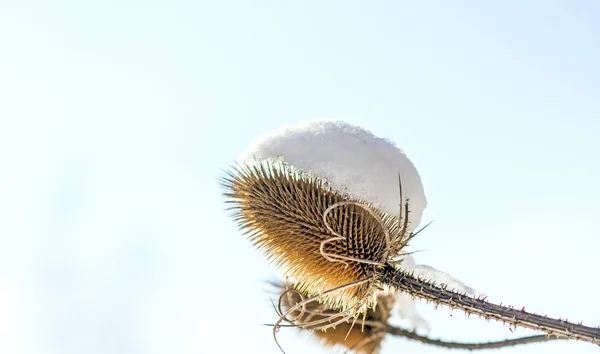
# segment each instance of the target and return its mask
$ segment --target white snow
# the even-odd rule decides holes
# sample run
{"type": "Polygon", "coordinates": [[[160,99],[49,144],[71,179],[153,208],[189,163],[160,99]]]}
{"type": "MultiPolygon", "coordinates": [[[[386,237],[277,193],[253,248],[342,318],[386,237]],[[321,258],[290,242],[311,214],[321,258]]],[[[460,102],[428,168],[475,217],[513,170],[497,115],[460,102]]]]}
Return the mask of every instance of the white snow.
{"type": "Polygon", "coordinates": [[[390,141],[376,136],[367,130],[340,120],[326,119],[317,119],[282,128],[255,139],[239,158],[240,162],[248,162],[254,159],[263,160],[281,160],[304,172],[328,181],[333,189],[370,203],[393,216],[398,214],[400,201],[399,194],[398,172],[401,176],[404,203],[409,197],[410,229],[414,230],[419,224],[424,210],[427,204],[420,176],[413,164],[401,150],[390,141]]]}
{"type": "Polygon", "coordinates": [[[476,291],[458,279],[445,272],[436,269],[428,265],[416,265],[413,267],[407,267],[405,263],[402,265],[411,271],[415,277],[428,280],[428,281],[447,288],[450,290],[468,295],[475,296],[477,295],[476,291]]]}

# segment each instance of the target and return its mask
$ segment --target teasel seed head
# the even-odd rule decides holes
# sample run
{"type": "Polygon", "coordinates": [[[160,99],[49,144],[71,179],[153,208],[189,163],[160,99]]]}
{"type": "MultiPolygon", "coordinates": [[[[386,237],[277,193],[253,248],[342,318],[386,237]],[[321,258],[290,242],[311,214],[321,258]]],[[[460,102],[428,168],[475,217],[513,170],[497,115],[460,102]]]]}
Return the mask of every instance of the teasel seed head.
{"type": "Polygon", "coordinates": [[[410,239],[405,236],[407,221],[401,225],[400,218],[384,213],[361,200],[355,200],[328,187],[326,181],[307,175],[284,163],[276,161],[257,161],[257,163],[234,167],[222,181],[228,203],[238,224],[255,246],[263,251],[297,290],[309,297],[326,293],[318,300],[331,308],[343,311],[353,309],[359,313],[363,313],[376,302],[376,293],[380,290],[374,281],[377,270],[400,254],[410,239]],[[337,292],[331,290],[344,286],[337,292]]]}
{"type": "MultiPolygon", "coordinates": [[[[326,347],[344,347],[356,353],[375,354],[379,353],[382,342],[386,335],[385,329],[395,301],[395,294],[382,291],[377,294],[376,304],[357,319],[347,319],[333,327],[323,330],[313,328],[337,321],[340,313],[324,304],[313,302],[307,303],[304,307],[291,312],[288,316],[293,326],[311,331],[314,336],[326,347]]],[[[278,286],[280,295],[278,305],[278,312],[283,314],[308,296],[298,291],[290,284],[285,284],[273,284],[278,286]]]]}

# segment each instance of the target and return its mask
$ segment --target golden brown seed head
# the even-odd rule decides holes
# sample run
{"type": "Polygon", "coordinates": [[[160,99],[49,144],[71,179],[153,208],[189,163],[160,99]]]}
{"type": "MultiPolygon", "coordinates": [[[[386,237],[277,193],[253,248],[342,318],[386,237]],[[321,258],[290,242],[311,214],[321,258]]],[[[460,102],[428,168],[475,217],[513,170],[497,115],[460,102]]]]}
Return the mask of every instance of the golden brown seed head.
{"type": "MultiPolygon", "coordinates": [[[[342,346],[359,353],[366,353],[373,354],[378,353],[386,333],[383,328],[387,323],[395,301],[395,296],[387,292],[380,292],[377,296],[377,303],[375,307],[370,309],[353,324],[354,320],[350,319],[326,330],[313,330],[312,332],[324,346],[342,346]]],[[[288,318],[295,318],[294,324],[301,328],[311,322],[325,320],[339,312],[317,302],[306,303],[304,310],[299,309],[289,314],[288,318]]],[[[281,299],[280,303],[282,311],[286,311],[301,301],[306,295],[301,296],[299,292],[293,289],[290,284],[280,285],[281,299]]],[[[332,318],[331,322],[336,321],[332,318]]]]}
{"type": "MultiPolygon", "coordinates": [[[[398,254],[399,249],[408,242],[400,233],[398,219],[373,208],[376,218],[364,208],[354,205],[342,205],[334,208],[327,214],[328,228],[324,220],[324,214],[329,207],[339,202],[352,201],[348,196],[329,189],[324,181],[306,175],[283,163],[275,162],[262,162],[257,164],[234,168],[222,182],[235,219],[248,238],[271,259],[297,289],[308,296],[320,294],[326,291],[364,278],[373,277],[379,266],[368,262],[382,264],[398,254]],[[363,260],[367,262],[342,261],[346,259],[363,260]],[[385,226],[391,233],[386,241],[385,226]]],[[[376,288],[373,281],[328,295],[320,300],[330,307],[343,310],[357,305],[369,307],[375,300],[376,288]]]]}

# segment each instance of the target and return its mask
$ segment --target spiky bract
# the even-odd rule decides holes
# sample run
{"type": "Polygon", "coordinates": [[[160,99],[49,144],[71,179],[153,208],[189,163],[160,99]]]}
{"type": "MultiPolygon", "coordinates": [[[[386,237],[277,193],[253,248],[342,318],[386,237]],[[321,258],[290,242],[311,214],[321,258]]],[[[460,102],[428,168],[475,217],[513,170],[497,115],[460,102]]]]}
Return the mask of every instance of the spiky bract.
{"type": "MultiPolygon", "coordinates": [[[[394,256],[408,241],[400,234],[399,220],[374,208],[364,201],[354,200],[365,205],[372,210],[377,217],[357,205],[342,205],[331,209],[327,216],[329,230],[324,220],[324,214],[328,208],[336,203],[353,200],[346,195],[329,189],[326,182],[298,171],[286,164],[273,161],[262,161],[255,164],[234,167],[222,181],[227,199],[236,221],[256,247],[264,251],[267,257],[274,262],[296,289],[309,296],[317,295],[334,288],[359,280],[374,276],[377,269],[394,256]],[[342,257],[365,261],[341,261],[342,257]],[[386,228],[390,236],[386,241],[386,228]],[[339,258],[328,258],[324,254],[339,258]]],[[[373,281],[324,296],[318,301],[340,310],[356,308],[363,312],[374,303],[377,289],[373,281]]]]}

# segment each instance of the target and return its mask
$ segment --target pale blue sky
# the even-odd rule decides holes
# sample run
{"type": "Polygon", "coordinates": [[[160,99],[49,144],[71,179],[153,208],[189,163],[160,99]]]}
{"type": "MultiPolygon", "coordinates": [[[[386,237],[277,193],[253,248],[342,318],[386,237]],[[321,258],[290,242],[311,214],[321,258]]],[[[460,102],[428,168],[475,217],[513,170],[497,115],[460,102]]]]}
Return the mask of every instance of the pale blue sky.
{"type": "MultiPolygon", "coordinates": [[[[416,261],[445,270],[496,300],[600,326],[600,309],[597,304],[599,239],[597,224],[600,171],[600,63],[600,3],[593,1],[178,1],[60,1],[0,0],[0,351],[15,353],[278,353],[268,328],[259,325],[276,320],[263,283],[276,273],[237,231],[224,209],[217,178],[254,137],[284,125],[317,117],[334,117],[358,124],[398,143],[414,162],[422,177],[429,203],[424,220],[436,222],[415,241],[416,261]]],[[[506,327],[418,304],[436,337],[455,340],[490,340],[514,336],[506,327]]],[[[597,353],[596,346],[565,341],[507,350],[503,353],[597,353]]],[[[289,353],[326,353],[310,340],[283,329],[279,338],[289,353]]],[[[390,337],[382,353],[441,353],[446,351],[390,337]]]]}

